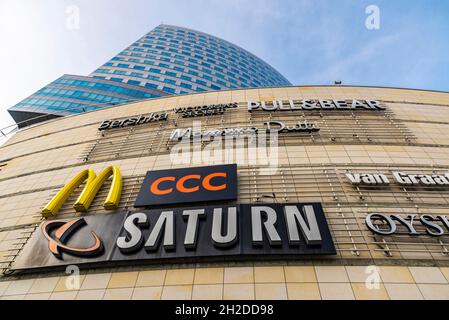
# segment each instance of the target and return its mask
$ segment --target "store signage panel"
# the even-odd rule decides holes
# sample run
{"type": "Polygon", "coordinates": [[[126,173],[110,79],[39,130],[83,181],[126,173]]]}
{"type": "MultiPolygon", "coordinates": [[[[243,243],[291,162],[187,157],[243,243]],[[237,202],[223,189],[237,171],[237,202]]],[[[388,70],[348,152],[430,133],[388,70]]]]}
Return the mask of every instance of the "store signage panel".
{"type": "MultiPolygon", "coordinates": [[[[449,172],[442,175],[438,174],[410,174],[402,172],[392,172],[392,180],[398,184],[404,186],[415,186],[419,185],[426,186],[444,186],[449,187],[449,172]]],[[[349,182],[354,185],[389,185],[391,179],[386,174],[380,173],[347,173],[346,176],[349,182]]]]}
{"type": "Polygon", "coordinates": [[[449,222],[448,217],[444,215],[416,214],[393,214],[371,213],[365,217],[365,223],[369,230],[376,234],[385,236],[397,234],[407,234],[411,236],[417,236],[428,235],[434,237],[446,236],[449,235],[449,222]]]}
{"type": "Polygon", "coordinates": [[[383,104],[375,100],[359,100],[355,99],[349,100],[321,100],[303,99],[301,100],[290,100],[286,101],[280,100],[254,102],[250,100],[247,107],[249,112],[257,111],[258,110],[271,112],[274,111],[284,111],[307,110],[375,110],[377,111],[386,109],[383,104]]]}
{"type": "Polygon", "coordinates": [[[19,256],[12,269],[32,269],[61,266],[73,264],[95,264],[107,262],[162,262],[166,259],[177,261],[194,261],[230,257],[237,259],[244,259],[255,256],[298,257],[305,255],[336,255],[335,247],[321,205],[317,203],[302,203],[278,204],[243,204],[232,206],[213,206],[148,210],[106,215],[99,215],[43,222],[33,235],[19,256]],[[102,249],[98,250],[98,242],[102,249]],[[65,238],[60,237],[66,233],[65,238]]]}
{"type": "Polygon", "coordinates": [[[180,129],[174,129],[171,134],[169,140],[172,141],[179,141],[183,139],[209,139],[213,137],[236,137],[250,135],[258,135],[260,131],[268,134],[273,133],[308,133],[308,134],[320,131],[320,129],[315,124],[306,121],[298,122],[293,125],[287,125],[280,121],[276,121],[272,120],[264,123],[265,128],[261,129],[256,127],[215,129],[202,131],[195,131],[192,127],[180,129]]]}
{"type": "MultiPolygon", "coordinates": [[[[247,108],[250,112],[259,110],[271,112],[271,111],[320,110],[386,110],[385,106],[380,102],[376,100],[359,100],[355,99],[349,100],[330,100],[305,99],[301,100],[287,100],[261,101],[257,102],[251,101],[247,102],[247,108]]],[[[103,130],[126,127],[167,120],[169,114],[166,112],[154,113],[145,115],[141,115],[120,119],[115,119],[105,120],[99,125],[98,130],[103,130]]],[[[228,103],[224,104],[219,104],[203,105],[191,107],[180,107],[173,109],[175,114],[180,114],[182,118],[200,117],[205,116],[222,115],[227,109],[234,109],[238,107],[238,103],[228,103]]]]}
{"type": "Polygon", "coordinates": [[[152,171],[148,171],[140,190],[135,203],[135,207],[141,207],[163,205],[182,203],[188,203],[208,201],[237,200],[237,167],[234,163],[229,165],[223,165],[162,170],[152,171]]]}
{"type": "Polygon", "coordinates": [[[15,261],[12,269],[23,269],[53,267],[71,265],[98,263],[110,260],[110,258],[115,246],[115,241],[120,231],[120,227],[123,223],[125,216],[122,212],[121,214],[112,214],[81,217],[83,223],[75,228],[71,228],[64,238],[55,234],[63,227],[68,226],[81,218],[76,218],[59,220],[49,220],[44,222],[37,228],[15,261]],[[75,253],[84,249],[92,248],[96,241],[93,233],[98,236],[101,243],[101,251],[90,250],[81,254],[75,253]],[[54,225],[54,229],[46,229],[45,224],[49,221],[54,225]]]}
{"type": "Polygon", "coordinates": [[[232,103],[228,104],[221,104],[205,105],[192,107],[178,108],[175,109],[175,113],[180,114],[184,118],[195,117],[208,116],[222,114],[228,109],[236,108],[238,107],[237,103],[232,103]]]}
{"type": "Polygon", "coordinates": [[[97,129],[101,131],[109,129],[120,128],[139,125],[153,122],[164,121],[168,120],[168,113],[164,112],[160,113],[153,113],[146,115],[141,115],[122,119],[118,119],[104,120],[97,129]]]}

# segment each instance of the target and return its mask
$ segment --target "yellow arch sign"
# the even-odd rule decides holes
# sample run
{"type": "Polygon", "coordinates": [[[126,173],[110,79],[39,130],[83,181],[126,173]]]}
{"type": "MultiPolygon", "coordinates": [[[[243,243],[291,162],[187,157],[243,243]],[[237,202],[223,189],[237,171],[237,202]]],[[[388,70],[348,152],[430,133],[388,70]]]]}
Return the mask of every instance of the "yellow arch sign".
{"type": "Polygon", "coordinates": [[[75,210],[78,212],[86,212],[91,204],[91,203],[101,187],[110,176],[112,176],[112,183],[103,207],[107,210],[116,210],[120,201],[122,186],[122,177],[118,166],[109,166],[102,171],[99,176],[96,176],[95,172],[91,169],[84,170],[78,174],[57,193],[53,198],[43,209],[41,213],[44,217],[48,217],[55,216],[68,198],[82,183],[86,181],[85,187],[84,188],[74,205],[75,210]]]}

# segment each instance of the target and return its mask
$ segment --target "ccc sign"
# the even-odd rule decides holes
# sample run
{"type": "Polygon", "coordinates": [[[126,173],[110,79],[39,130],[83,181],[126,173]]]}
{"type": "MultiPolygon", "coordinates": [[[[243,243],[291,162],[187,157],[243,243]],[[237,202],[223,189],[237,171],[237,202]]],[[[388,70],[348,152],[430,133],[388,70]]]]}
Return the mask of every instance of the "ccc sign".
{"type": "Polygon", "coordinates": [[[219,166],[200,167],[192,168],[152,171],[148,172],[145,178],[135,204],[135,207],[140,207],[180,203],[185,203],[222,200],[235,200],[237,197],[237,178],[236,165],[223,165],[219,166]]]}
{"type": "Polygon", "coordinates": [[[112,181],[110,189],[104,204],[104,208],[107,210],[116,210],[120,201],[122,186],[122,179],[120,171],[117,166],[110,166],[105,169],[97,176],[92,169],[88,169],[84,170],[78,174],[58,192],[48,204],[43,209],[41,214],[45,217],[55,216],[71,194],[84,182],[86,182],[84,187],[80,195],[73,206],[77,212],[86,212],[90,206],[94,198],[102,186],[111,175],[112,177],[112,181]]]}
{"type": "Polygon", "coordinates": [[[227,186],[226,182],[227,174],[226,172],[216,172],[207,175],[203,178],[198,174],[191,174],[184,176],[180,178],[176,181],[176,177],[172,176],[162,177],[157,179],[152,183],[150,188],[150,192],[155,195],[164,195],[172,193],[175,188],[171,187],[164,189],[160,189],[160,184],[166,181],[169,182],[173,182],[174,185],[177,191],[181,193],[192,193],[200,191],[200,185],[205,190],[212,191],[216,191],[225,190],[227,186]],[[218,185],[213,185],[211,180],[215,178],[218,179],[219,177],[223,179],[222,183],[218,185]],[[190,187],[185,186],[191,182],[195,181],[194,185],[190,187]]]}

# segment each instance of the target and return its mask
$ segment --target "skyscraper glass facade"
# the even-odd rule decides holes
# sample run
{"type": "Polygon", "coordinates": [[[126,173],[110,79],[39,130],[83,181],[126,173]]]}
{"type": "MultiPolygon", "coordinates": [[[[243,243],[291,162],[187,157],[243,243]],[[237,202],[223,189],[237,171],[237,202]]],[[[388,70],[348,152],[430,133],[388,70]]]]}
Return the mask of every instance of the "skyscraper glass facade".
{"type": "Polygon", "coordinates": [[[247,51],[233,44],[219,38],[196,31],[169,25],[160,25],[114,57],[108,62],[94,72],[91,76],[139,85],[161,90],[173,94],[179,94],[206,91],[238,88],[259,87],[266,87],[280,85],[290,85],[289,81],[273,68],[263,61],[247,51]]]}
{"type": "Polygon", "coordinates": [[[100,79],[90,77],[73,75],[64,75],[57,79],[20,102],[8,110],[11,115],[14,119],[21,127],[50,119],[56,117],[71,115],[95,110],[114,105],[163,96],[168,94],[161,91],[144,87],[136,86],[124,83],[118,83],[110,80],[100,79]]]}
{"type": "Polygon", "coordinates": [[[20,102],[8,110],[16,122],[23,126],[43,121],[52,118],[85,112],[123,103],[175,94],[181,94],[228,89],[290,85],[289,81],[267,63],[245,50],[229,42],[201,32],[169,25],[160,25],[111,59],[88,76],[64,75],[20,102]]]}

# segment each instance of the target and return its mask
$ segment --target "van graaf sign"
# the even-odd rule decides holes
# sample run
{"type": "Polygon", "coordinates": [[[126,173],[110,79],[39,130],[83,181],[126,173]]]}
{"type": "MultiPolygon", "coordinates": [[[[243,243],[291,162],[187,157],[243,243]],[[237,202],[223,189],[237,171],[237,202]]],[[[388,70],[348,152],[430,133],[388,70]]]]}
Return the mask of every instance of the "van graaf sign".
{"type": "Polygon", "coordinates": [[[34,269],[79,264],[93,265],[108,262],[127,262],[134,263],[138,261],[152,262],[175,261],[193,261],[222,258],[247,259],[253,257],[299,257],[303,255],[333,255],[337,253],[320,203],[292,203],[290,204],[250,204],[145,210],[141,211],[115,214],[89,216],[66,220],[46,221],[35,232],[12,267],[13,270],[34,269]]]}
{"type": "MultiPolygon", "coordinates": [[[[410,174],[402,172],[392,172],[393,180],[398,184],[404,186],[415,186],[419,185],[426,186],[442,186],[449,187],[449,173],[441,174],[410,174]]],[[[354,185],[390,185],[390,178],[386,174],[380,173],[347,173],[346,176],[350,183],[354,185]]]]}
{"type": "MultiPolygon", "coordinates": [[[[407,234],[411,236],[421,236],[426,235],[434,237],[438,237],[449,234],[449,221],[446,215],[416,214],[397,214],[369,213],[365,219],[365,224],[369,230],[378,235],[388,236],[391,235],[407,234]]],[[[421,186],[437,188],[449,187],[449,173],[441,174],[412,174],[401,172],[392,172],[393,181],[402,187],[411,186],[421,186]]],[[[389,186],[391,178],[382,173],[346,173],[345,175],[350,183],[356,186],[362,185],[371,186],[389,186]]]]}

